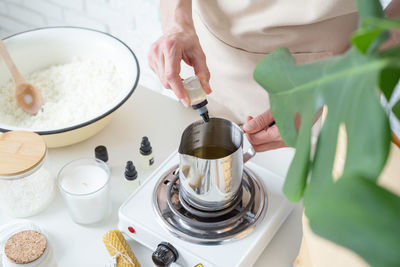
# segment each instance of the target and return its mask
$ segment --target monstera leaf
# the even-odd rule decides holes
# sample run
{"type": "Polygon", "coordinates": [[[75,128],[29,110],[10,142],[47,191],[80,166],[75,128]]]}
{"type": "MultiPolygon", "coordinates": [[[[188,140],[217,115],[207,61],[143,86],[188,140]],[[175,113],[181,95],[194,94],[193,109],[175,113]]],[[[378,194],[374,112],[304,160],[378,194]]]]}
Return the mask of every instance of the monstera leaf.
{"type": "Polygon", "coordinates": [[[388,156],[390,145],[390,128],[388,118],[379,101],[379,87],[388,99],[400,77],[400,48],[396,47],[385,51],[379,51],[378,46],[389,37],[388,29],[400,27],[400,21],[384,20],[382,8],[378,0],[360,0],[358,4],[361,21],[359,30],[353,37],[353,47],[343,55],[304,65],[297,66],[288,49],[284,48],[277,49],[263,59],[258,65],[254,73],[255,80],[269,92],[271,109],[282,137],[286,144],[296,148],[296,153],[289,169],[283,190],[289,200],[298,201],[304,196],[305,212],[315,233],[350,249],[357,253],[373,266],[400,266],[400,198],[376,184],[388,156]],[[338,180],[334,179],[333,169],[336,152],[339,129],[343,132],[347,142],[344,167],[338,180]],[[315,116],[322,107],[326,107],[327,113],[324,123],[317,140],[315,151],[311,154],[311,129],[315,116]],[[296,116],[300,116],[301,126],[297,129],[295,122],[296,116]]]}
{"type": "Polygon", "coordinates": [[[400,121],[400,101],[398,102],[394,105],[394,106],[392,110],[393,112],[400,121]]]}

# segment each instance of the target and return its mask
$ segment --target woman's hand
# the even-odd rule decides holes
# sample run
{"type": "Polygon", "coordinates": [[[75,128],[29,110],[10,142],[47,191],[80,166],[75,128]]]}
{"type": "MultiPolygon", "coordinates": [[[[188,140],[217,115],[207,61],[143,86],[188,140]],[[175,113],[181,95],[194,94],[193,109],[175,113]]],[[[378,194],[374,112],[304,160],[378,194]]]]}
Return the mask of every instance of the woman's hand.
{"type": "Polygon", "coordinates": [[[273,116],[270,109],[265,112],[261,114],[254,118],[250,116],[247,118],[247,122],[244,124],[243,128],[249,140],[256,152],[261,152],[281,148],[286,146],[281,137],[278,129],[276,123],[270,127],[269,126],[274,120],[273,116]]]}
{"type": "Polygon", "coordinates": [[[150,67],[158,76],[165,88],[172,89],[176,96],[187,106],[191,103],[187,93],[184,89],[181,77],[179,76],[181,68],[180,69],[181,60],[183,60],[189,65],[193,67],[195,72],[201,83],[204,90],[208,95],[211,91],[209,84],[210,74],[206,62],[206,58],[200,44],[197,36],[194,31],[187,30],[183,30],[166,33],[153,44],[148,55],[148,59],[150,67]]]}
{"type": "Polygon", "coordinates": [[[196,75],[199,79],[204,91],[208,94],[212,92],[209,85],[210,75],[206,62],[206,57],[201,47],[196,33],[194,28],[192,16],[192,2],[187,0],[170,0],[160,2],[161,7],[163,34],[152,46],[148,54],[148,61],[151,68],[158,76],[164,87],[168,89],[172,89],[175,94],[186,106],[190,105],[190,99],[187,93],[184,89],[181,77],[179,76],[181,68],[180,69],[181,60],[183,60],[189,65],[193,67],[196,75]]]}

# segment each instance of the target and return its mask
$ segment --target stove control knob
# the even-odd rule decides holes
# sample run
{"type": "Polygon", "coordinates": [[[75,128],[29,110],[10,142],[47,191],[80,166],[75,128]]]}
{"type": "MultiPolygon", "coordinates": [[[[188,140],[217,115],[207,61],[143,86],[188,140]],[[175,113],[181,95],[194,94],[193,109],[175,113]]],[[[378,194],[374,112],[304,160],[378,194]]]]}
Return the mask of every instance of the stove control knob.
{"type": "Polygon", "coordinates": [[[155,265],[161,267],[166,267],[170,266],[170,264],[174,262],[178,259],[179,255],[177,251],[170,243],[166,242],[159,243],[157,249],[153,252],[152,257],[152,259],[155,265]]]}

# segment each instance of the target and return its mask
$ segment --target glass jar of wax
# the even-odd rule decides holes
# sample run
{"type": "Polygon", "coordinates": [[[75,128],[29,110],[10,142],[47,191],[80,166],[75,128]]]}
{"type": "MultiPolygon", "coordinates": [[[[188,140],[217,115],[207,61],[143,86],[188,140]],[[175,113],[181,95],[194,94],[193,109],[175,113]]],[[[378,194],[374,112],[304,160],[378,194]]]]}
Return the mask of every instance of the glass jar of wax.
{"type": "Polygon", "coordinates": [[[51,202],[53,198],[55,190],[55,181],[48,170],[45,167],[47,152],[46,145],[42,137],[36,133],[24,131],[10,131],[0,135],[0,208],[6,214],[12,217],[26,217],[34,215],[45,209],[51,202]]]}
{"type": "Polygon", "coordinates": [[[59,188],[67,206],[70,215],[74,222],[81,224],[91,224],[99,222],[109,215],[111,211],[110,186],[110,171],[106,163],[95,158],[81,158],[73,161],[65,165],[60,171],[57,178],[59,188]]]}

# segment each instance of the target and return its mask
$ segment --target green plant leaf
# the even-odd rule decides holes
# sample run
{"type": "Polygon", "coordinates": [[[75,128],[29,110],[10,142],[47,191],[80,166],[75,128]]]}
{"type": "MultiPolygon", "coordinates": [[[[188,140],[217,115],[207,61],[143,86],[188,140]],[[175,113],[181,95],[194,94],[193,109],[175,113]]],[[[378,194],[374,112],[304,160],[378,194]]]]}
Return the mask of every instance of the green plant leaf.
{"type": "MultiPolygon", "coordinates": [[[[364,165],[362,161],[355,159],[353,165],[346,168],[359,168],[368,174],[376,177],[386,159],[386,152],[381,149],[382,145],[388,146],[386,139],[389,135],[388,126],[377,128],[382,125],[382,121],[386,116],[379,103],[376,87],[381,69],[390,64],[391,60],[364,56],[353,49],[344,55],[297,67],[287,48],[281,48],[274,51],[260,62],[254,73],[254,79],[269,92],[272,111],[285,143],[291,146],[296,146],[297,152],[293,162],[307,162],[309,158],[309,142],[297,142],[298,134],[294,121],[295,112],[298,112],[301,116],[302,127],[312,125],[313,118],[316,112],[324,105],[328,105],[328,114],[325,126],[327,130],[321,132],[320,139],[325,140],[321,147],[324,154],[322,160],[315,156],[312,172],[324,170],[324,175],[331,177],[332,167],[336,145],[337,132],[340,122],[345,122],[348,132],[359,136],[351,138],[356,140],[349,146],[349,152],[361,150],[378,152],[374,161],[364,165]],[[325,148],[324,143],[333,144],[325,148]],[[366,149],[366,143],[372,144],[366,149]],[[320,168],[319,161],[323,163],[320,168]],[[363,113],[360,119],[359,113],[363,113]]],[[[305,186],[308,173],[295,167],[291,167],[284,188],[288,198],[292,200],[300,199],[302,190],[297,185],[305,186]]],[[[302,140],[309,140],[311,132],[307,128],[307,135],[302,136],[302,140]]]]}
{"type": "Polygon", "coordinates": [[[311,144],[309,139],[312,123],[312,121],[307,121],[307,124],[302,124],[300,131],[299,137],[296,143],[296,147],[301,146],[305,147],[303,152],[295,155],[297,156],[294,158],[288,171],[288,177],[293,177],[293,179],[287,179],[283,190],[285,194],[289,200],[295,202],[299,201],[302,197],[304,192],[307,178],[309,172],[310,162],[310,148],[311,144]]]}
{"type": "Polygon", "coordinates": [[[400,120],[400,101],[398,102],[393,106],[392,110],[396,117],[400,120]]]}
{"type": "Polygon", "coordinates": [[[316,234],[320,234],[333,241],[353,250],[364,257],[372,266],[398,267],[400,262],[400,229],[399,225],[400,219],[400,197],[396,196],[390,192],[377,186],[374,182],[357,175],[353,175],[340,178],[334,186],[327,188],[323,192],[323,197],[313,200],[319,202],[319,205],[315,205],[310,209],[306,210],[306,214],[310,221],[310,226],[316,234]]]}
{"type": "Polygon", "coordinates": [[[371,46],[374,41],[379,36],[378,40],[379,44],[384,42],[387,38],[387,35],[383,32],[385,32],[385,30],[378,28],[374,29],[361,29],[353,35],[352,40],[352,42],[357,49],[362,53],[367,53],[371,46]]]}
{"type": "MultiPolygon", "coordinates": [[[[380,103],[378,95],[378,86],[382,71],[392,67],[397,70],[398,63],[396,51],[392,50],[392,56],[364,55],[354,48],[343,55],[304,65],[298,66],[286,48],[278,48],[263,59],[256,68],[254,74],[255,80],[269,92],[271,109],[282,137],[286,144],[296,147],[296,153],[288,173],[283,189],[289,200],[296,201],[304,196],[305,210],[313,230],[317,231],[319,235],[331,239],[338,229],[332,229],[327,225],[322,225],[321,228],[315,229],[319,221],[325,222],[324,199],[328,193],[334,198],[341,198],[341,187],[345,186],[346,182],[335,183],[332,174],[333,164],[335,157],[339,126],[344,124],[347,135],[347,150],[343,176],[349,179],[361,177],[374,187],[378,198],[385,199],[387,195],[375,183],[386,161],[390,145],[390,131],[388,119],[380,103]],[[322,129],[319,135],[314,157],[310,156],[311,127],[316,113],[322,106],[327,106],[327,115],[322,129]],[[296,113],[300,113],[301,121],[300,131],[297,131],[294,118],[296,113]]],[[[347,226],[345,219],[351,221],[351,226],[342,231],[350,235],[346,238],[338,234],[334,242],[351,248],[371,263],[384,266],[386,261],[382,256],[372,262],[369,255],[375,255],[378,246],[391,250],[388,246],[393,243],[379,243],[376,235],[372,235],[368,232],[376,226],[374,221],[366,221],[357,212],[350,212],[344,216],[339,216],[344,204],[342,202],[333,212],[331,224],[347,226]],[[366,247],[356,241],[357,237],[348,232],[358,225],[360,231],[371,245],[366,247]]],[[[371,207],[361,201],[356,207],[365,212],[371,207]]],[[[377,209],[386,209],[386,202],[377,202],[377,209]]],[[[398,209],[390,212],[399,212],[398,209]]],[[[395,248],[400,250],[400,246],[395,248]]]]}
{"type": "Polygon", "coordinates": [[[368,17],[364,19],[362,23],[363,28],[386,29],[384,30],[393,29],[400,29],[400,20],[398,19],[376,18],[378,17],[368,17]]]}
{"type": "Polygon", "coordinates": [[[369,24],[367,19],[376,18],[384,18],[385,16],[383,11],[382,6],[379,0],[357,0],[357,4],[359,15],[360,26],[356,33],[352,36],[352,44],[362,53],[375,53],[380,44],[384,42],[388,38],[388,34],[384,32],[387,30],[373,24],[369,24]]]}
{"type": "Polygon", "coordinates": [[[379,56],[383,58],[389,58],[393,64],[391,64],[381,71],[379,82],[379,87],[385,96],[387,101],[389,101],[394,90],[399,81],[400,77],[400,46],[396,46],[388,49],[379,53],[379,56]]]}
{"type": "Polygon", "coordinates": [[[390,37],[388,30],[391,29],[400,29],[400,20],[385,19],[382,17],[364,16],[361,21],[361,25],[359,29],[355,32],[352,38],[352,42],[355,47],[362,53],[366,53],[368,52],[373,53],[377,52],[380,45],[390,37]]]}
{"type": "Polygon", "coordinates": [[[382,6],[379,0],[357,0],[357,6],[361,23],[367,18],[372,17],[381,18],[385,17],[385,14],[382,8],[382,6]]]}
{"type": "Polygon", "coordinates": [[[393,67],[390,67],[383,69],[380,74],[379,85],[379,86],[388,102],[389,101],[394,90],[400,78],[400,68],[393,67]]]}
{"type": "MultiPolygon", "coordinates": [[[[353,48],[343,55],[300,66],[297,66],[288,49],[280,48],[275,50],[258,64],[254,73],[255,80],[269,92],[271,109],[283,140],[288,145],[296,147],[296,153],[288,172],[283,190],[290,201],[297,201],[304,197],[305,212],[315,233],[353,250],[374,266],[400,266],[400,198],[392,193],[380,187],[376,182],[389,154],[390,140],[390,128],[388,118],[379,101],[378,86],[389,100],[400,77],[400,45],[380,52],[379,47],[389,36],[389,29],[400,28],[400,21],[385,19],[379,0],[357,0],[360,16],[360,27],[352,38],[353,48]],[[346,142],[345,161],[340,180],[336,181],[333,176],[333,168],[336,155],[339,127],[345,134],[344,141],[346,142]],[[318,137],[314,155],[311,155],[311,129],[315,114],[323,107],[327,108],[326,118],[318,137]],[[301,124],[298,132],[294,118],[300,114],[301,124]]],[[[400,102],[392,110],[400,118],[400,102]]]]}
{"type": "Polygon", "coordinates": [[[352,38],[352,42],[355,47],[362,53],[376,53],[380,45],[390,37],[388,30],[391,29],[400,29],[400,20],[392,20],[380,18],[372,17],[366,17],[362,22],[361,26],[354,34],[352,38]]]}

